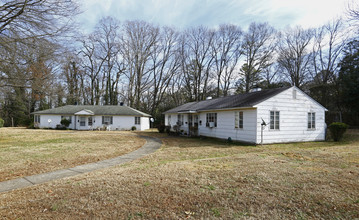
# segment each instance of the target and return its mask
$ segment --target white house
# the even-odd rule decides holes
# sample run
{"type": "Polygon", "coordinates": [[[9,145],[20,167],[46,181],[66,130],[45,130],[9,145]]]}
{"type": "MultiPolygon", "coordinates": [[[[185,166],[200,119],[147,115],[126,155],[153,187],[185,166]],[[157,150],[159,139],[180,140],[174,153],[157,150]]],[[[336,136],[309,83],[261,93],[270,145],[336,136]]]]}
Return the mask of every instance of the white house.
{"type": "Polygon", "coordinates": [[[298,88],[294,86],[290,87],[265,90],[223,97],[196,102],[191,102],[169,110],[165,112],[165,124],[171,127],[172,130],[176,129],[185,135],[198,135],[226,139],[230,137],[233,140],[251,143],[259,144],[312,141],[320,141],[325,140],[326,127],[325,122],[325,108],[298,88]]]}
{"type": "Polygon", "coordinates": [[[110,130],[130,130],[134,125],[137,130],[144,130],[149,129],[150,125],[149,120],[151,116],[147,114],[127,106],[109,106],[111,105],[104,106],[82,105],[68,105],[61,107],[40,111],[33,112],[35,126],[42,128],[56,128],[60,123],[63,118],[67,118],[71,123],[69,126],[70,129],[79,130],[91,130],[105,127],[110,130]]]}

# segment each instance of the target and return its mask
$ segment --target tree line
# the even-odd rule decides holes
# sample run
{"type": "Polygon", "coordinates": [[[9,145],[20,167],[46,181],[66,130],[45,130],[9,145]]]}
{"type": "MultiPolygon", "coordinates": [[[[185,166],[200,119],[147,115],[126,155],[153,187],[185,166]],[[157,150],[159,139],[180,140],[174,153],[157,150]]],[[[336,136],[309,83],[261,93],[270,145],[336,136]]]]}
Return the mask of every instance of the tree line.
{"type": "MultiPolygon", "coordinates": [[[[201,26],[180,30],[172,27],[160,26],[144,21],[120,21],[112,17],[102,17],[91,34],[79,34],[73,18],[79,11],[79,7],[74,1],[62,0],[28,0],[24,1],[8,1],[0,7],[0,117],[5,120],[5,125],[26,125],[32,122],[30,112],[65,105],[118,105],[122,103],[150,114],[160,123],[163,111],[186,102],[204,100],[207,96],[218,97],[247,92],[256,87],[271,88],[294,85],[305,91],[331,112],[331,120],[350,120],[358,125],[358,89],[358,43],[349,20],[337,19],[315,29],[307,29],[299,26],[278,30],[267,23],[251,23],[245,31],[240,25],[223,24],[216,28],[201,26]]],[[[354,22],[359,20],[357,16],[357,9],[354,4],[348,11],[350,17],[354,22]]]]}

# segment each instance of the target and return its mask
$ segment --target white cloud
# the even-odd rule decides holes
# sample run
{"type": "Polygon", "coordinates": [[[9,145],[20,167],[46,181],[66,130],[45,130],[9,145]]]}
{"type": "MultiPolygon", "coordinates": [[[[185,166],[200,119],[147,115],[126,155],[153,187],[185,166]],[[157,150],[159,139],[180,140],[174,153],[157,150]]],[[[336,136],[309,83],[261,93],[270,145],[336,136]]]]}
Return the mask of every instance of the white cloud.
{"type": "Polygon", "coordinates": [[[266,22],[280,29],[289,26],[300,25],[304,27],[309,27],[318,26],[342,14],[345,10],[345,4],[348,0],[230,0],[146,0],[82,0],[85,13],[79,18],[89,27],[94,26],[97,20],[104,16],[112,16],[122,21],[135,19],[148,21],[156,24],[174,26],[180,28],[201,25],[213,27],[217,26],[222,23],[230,23],[237,24],[245,28],[252,22],[266,22]]]}

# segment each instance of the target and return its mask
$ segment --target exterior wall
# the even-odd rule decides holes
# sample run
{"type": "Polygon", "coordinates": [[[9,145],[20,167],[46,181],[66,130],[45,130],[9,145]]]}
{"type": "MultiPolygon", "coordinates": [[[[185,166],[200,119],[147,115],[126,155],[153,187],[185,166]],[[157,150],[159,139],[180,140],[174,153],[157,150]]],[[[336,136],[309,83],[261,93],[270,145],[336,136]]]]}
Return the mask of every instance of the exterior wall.
{"type": "Polygon", "coordinates": [[[40,115],[40,122],[39,127],[42,128],[56,128],[56,125],[59,124],[60,124],[61,118],[61,116],[57,115],[40,115]],[[50,123],[49,121],[50,119],[50,123]]]}
{"type": "MultiPolygon", "coordinates": [[[[135,125],[135,116],[113,116],[113,124],[106,126],[111,130],[130,130],[132,126],[136,126],[137,130],[144,130],[149,129],[149,117],[141,117],[141,125],[135,125]]],[[[86,120],[85,126],[80,126],[80,116],[76,115],[76,116],[72,115],[72,122],[69,126],[70,129],[83,130],[88,130],[100,128],[104,126],[102,123],[102,116],[92,116],[93,125],[91,126],[88,125],[88,116],[84,116],[86,120]]],[[[56,128],[56,125],[60,124],[61,120],[61,115],[40,115],[40,121],[39,128],[56,128]],[[49,118],[51,121],[50,123],[48,122],[49,118]]]]}
{"type": "Polygon", "coordinates": [[[165,114],[165,124],[166,126],[170,126],[174,127],[172,126],[176,125],[177,121],[177,115],[179,114],[165,114]],[[168,116],[171,116],[170,121],[168,120],[168,116]]]}
{"type": "MultiPolygon", "coordinates": [[[[254,143],[256,142],[256,109],[237,109],[239,110],[223,111],[217,111],[203,112],[198,115],[198,119],[199,123],[198,128],[198,135],[218,138],[225,139],[229,137],[233,140],[254,143]],[[206,113],[217,113],[217,127],[210,128],[206,126],[206,113]],[[243,128],[235,128],[235,111],[243,111],[243,128]]],[[[168,127],[170,124],[172,128],[177,122],[177,114],[165,114],[165,123],[168,127]],[[171,115],[171,121],[167,120],[169,115],[171,115]]],[[[184,130],[184,132],[188,133],[188,114],[184,114],[184,123],[180,126],[180,130],[184,130]]]]}
{"type": "Polygon", "coordinates": [[[268,124],[263,131],[263,143],[299,142],[306,141],[318,141],[325,140],[325,131],[326,127],[325,122],[325,109],[297,88],[293,87],[257,105],[258,110],[257,125],[257,136],[256,143],[261,143],[261,124],[262,122],[261,117],[268,124]],[[280,111],[280,130],[270,130],[270,111],[280,111]],[[310,112],[316,112],[316,128],[312,130],[308,129],[307,126],[308,120],[306,115],[310,112]],[[296,99],[293,98],[293,90],[296,89],[296,99]]]}
{"type": "MultiPolygon", "coordinates": [[[[173,130],[173,126],[177,125],[178,119],[178,115],[180,114],[165,114],[165,125],[167,126],[171,126],[172,131],[173,130]],[[171,116],[170,121],[168,120],[168,116],[171,116]]],[[[183,130],[183,133],[187,133],[188,135],[189,131],[188,118],[188,114],[181,114],[179,115],[183,115],[183,125],[181,124],[179,128],[181,130],[183,130]]]]}
{"type": "Polygon", "coordinates": [[[140,131],[146,130],[150,128],[150,118],[148,117],[141,117],[141,123],[140,128],[136,127],[137,129],[138,130],[142,130],[140,131]]]}
{"type": "Polygon", "coordinates": [[[206,114],[212,112],[204,112],[200,114],[200,121],[203,121],[199,126],[199,135],[224,139],[230,138],[233,140],[247,142],[251,143],[255,143],[256,139],[256,124],[255,126],[256,118],[256,109],[247,109],[243,110],[237,109],[239,110],[223,111],[213,111],[213,113],[217,113],[217,127],[210,128],[206,126],[206,114]],[[243,128],[235,128],[235,111],[243,111],[243,128]]]}

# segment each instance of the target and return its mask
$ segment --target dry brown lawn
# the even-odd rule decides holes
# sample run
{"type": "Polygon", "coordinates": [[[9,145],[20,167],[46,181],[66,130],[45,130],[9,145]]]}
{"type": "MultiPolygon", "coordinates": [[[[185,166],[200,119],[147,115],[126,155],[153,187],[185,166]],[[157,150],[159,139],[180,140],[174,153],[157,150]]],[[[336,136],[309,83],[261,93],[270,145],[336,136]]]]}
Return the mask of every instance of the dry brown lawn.
{"type": "Polygon", "coordinates": [[[162,148],[155,153],[130,163],[48,183],[0,194],[0,218],[21,219],[352,219],[359,218],[359,131],[349,131],[342,143],[327,142],[284,144],[257,146],[241,146],[211,139],[197,139],[166,136],[158,133],[148,132],[143,134],[159,137],[163,140],[162,148]]]}
{"type": "Polygon", "coordinates": [[[142,146],[145,142],[145,140],[137,137],[134,133],[128,132],[88,131],[71,131],[49,130],[33,130],[22,128],[0,128],[0,181],[7,180],[30,175],[37,174],[60,169],[73,167],[78,165],[116,157],[132,151],[142,146]]]}

